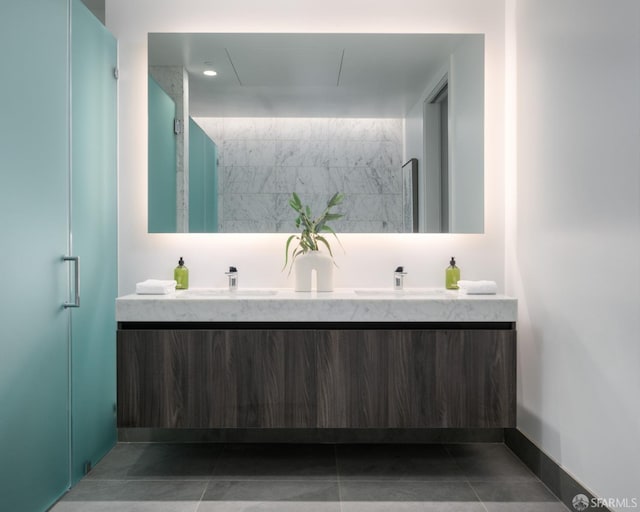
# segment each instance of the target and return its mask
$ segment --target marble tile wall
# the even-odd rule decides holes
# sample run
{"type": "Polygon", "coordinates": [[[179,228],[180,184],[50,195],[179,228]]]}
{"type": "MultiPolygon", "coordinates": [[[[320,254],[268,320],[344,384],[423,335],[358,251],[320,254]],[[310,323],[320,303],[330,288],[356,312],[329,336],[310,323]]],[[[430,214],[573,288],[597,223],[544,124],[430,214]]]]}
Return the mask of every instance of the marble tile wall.
{"type": "Polygon", "coordinates": [[[294,118],[196,118],[197,122],[219,147],[219,208],[220,230],[224,232],[295,232],[294,213],[287,203],[293,190],[299,194],[303,202],[310,205],[314,215],[320,213],[331,196],[338,191],[345,194],[345,201],[336,211],[345,214],[344,218],[332,223],[332,227],[338,232],[401,232],[403,223],[402,186],[402,119],[294,118]]]}

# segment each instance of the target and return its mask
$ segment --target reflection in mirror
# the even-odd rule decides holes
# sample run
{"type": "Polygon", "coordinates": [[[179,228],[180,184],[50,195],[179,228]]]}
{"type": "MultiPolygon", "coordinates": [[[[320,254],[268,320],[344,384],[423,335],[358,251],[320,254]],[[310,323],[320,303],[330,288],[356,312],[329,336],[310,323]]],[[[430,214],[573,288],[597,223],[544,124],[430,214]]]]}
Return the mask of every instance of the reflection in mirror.
{"type": "Polygon", "coordinates": [[[148,36],[149,66],[149,232],[296,232],[287,199],[295,192],[317,212],[335,192],[344,193],[343,218],[334,224],[336,231],[370,233],[421,232],[483,233],[484,193],[484,36],[467,34],[206,34],[153,33],[148,36]]]}

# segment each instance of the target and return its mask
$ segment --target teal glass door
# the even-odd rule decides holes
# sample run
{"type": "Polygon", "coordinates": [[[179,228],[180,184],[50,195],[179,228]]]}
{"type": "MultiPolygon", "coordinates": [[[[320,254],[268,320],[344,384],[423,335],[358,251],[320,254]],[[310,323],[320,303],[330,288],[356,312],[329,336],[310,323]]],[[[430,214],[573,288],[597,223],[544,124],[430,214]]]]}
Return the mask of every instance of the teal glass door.
{"type": "Polygon", "coordinates": [[[204,155],[205,164],[204,173],[205,207],[204,215],[205,223],[204,232],[218,232],[218,172],[218,157],[217,146],[208,136],[205,138],[204,155]]]}
{"type": "Polygon", "coordinates": [[[176,149],[176,139],[174,131],[175,109],[175,103],[171,98],[149,74],[148,77],[148,213],[148,232],[153,233],[169,233],[176,232],[177,226],[177,216],[176,149]]]}
{"type": "Polygon", "coordinates": [[[117,206],[116,202],[117,156],[117,81],[114,74],[117,64],[117,43],[113,37],[79,0],[72,0],[72,34],[71,49],[72,83],[72,213],[71,221],[72,253],[80,260],[80,307],[71,311],[71,364],[72,486],[109,451],[116,441],[115,403],[116,391],[115,299],[117,295],[117,206]]]}
{"type": "Polygon", "coordinates": [[[69,32],[67,0],[21,0],[2,3],[0,18],[0,62],[3,74],[0,84],[0,97],[4,98],[0,136],[0,168],[2,175],[0,190],[0,237],[3,249],[3,291],[0,295],[1,326],[0,345],[0,509],[9,511],[36,512],[46,510],[69,486],[69,312],[61,306],[68,298],[68,263],[61,260],[68,250],[69,93],[67,37],[69,32]]]}
{"type": "Polygon", "coordinates": [[[218,185],[217,162],[217,146],[193,119],[189,117],[189,232],[197,233],[218,232],[218,185]]]}

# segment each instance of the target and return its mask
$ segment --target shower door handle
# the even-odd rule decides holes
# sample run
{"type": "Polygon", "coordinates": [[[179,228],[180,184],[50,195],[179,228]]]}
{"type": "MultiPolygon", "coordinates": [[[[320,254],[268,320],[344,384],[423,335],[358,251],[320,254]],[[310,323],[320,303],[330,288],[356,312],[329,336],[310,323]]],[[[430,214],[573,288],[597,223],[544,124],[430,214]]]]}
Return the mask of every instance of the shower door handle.
{"type": "Polygon", "coordinates": [[[79,308],[80,306],[80,264],[78,256],[63,256],[63,261],[70,261],[74,262],[74,302],[65,302],[63,305],[64,308],[79,308]]]}

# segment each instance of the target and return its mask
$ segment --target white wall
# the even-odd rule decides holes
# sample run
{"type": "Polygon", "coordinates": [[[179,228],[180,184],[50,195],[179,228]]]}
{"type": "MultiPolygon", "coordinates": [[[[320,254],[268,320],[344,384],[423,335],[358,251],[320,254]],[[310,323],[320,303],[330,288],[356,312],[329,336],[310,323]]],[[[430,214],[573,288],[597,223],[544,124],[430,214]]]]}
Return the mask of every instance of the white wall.
{"type": "Polygon", "coordinates": [[[408,112],[404,121],[404,162],[416,157],[418,161],[418,185],[421,192],[418,197],[419,217],[420,230],[427,232],[438,232],[441,228],[441,195],[440,156],[440,138],[430,137],[426,141],[425,124],[439,134],[440,129],[439,108],[433,107],[439,114],[432,119],[425,115],[425,101],[442,82],[449,71],[449,58],[434,75],[429,77],[427,84],[415,105],[408,112]],[[438,165],[429,165],[426,156],[428,154],[437,155],[438,165]]]}
{"type": "Polygon", "coordinates": [[[507,90],[508,111],[517,104],[517,153],[506,151],[509,168],[507,195],[517,194],[517,202],[509,202],[507,217],[515,219],[507,229],[508,292],[519,298],[518,426],[525,434],[600,498],[640,498],[640,160],[640,3],[636,0],[516,0],[507,34],[516,38],[517,52],[508,52],[508,83],[517,90],[517,99],[507,90]]]}
{"type": "MultiPolygon", "coordinates": [[[[450,154],[449,211],[450,231],[458,233],[482,232],[483,218],[478,212],[484,212],[483,195],[477,192],[483,188],[484,113],[483,106],[485,76],[484,67],[484,43],[475,38],[463,42],[429,79],[422,94],[405,119],[405,160],[418,157],[421,188],[426,189],[420,196],[420,209],[424,225],[428,231],[434,231],[440,223],[440,197],[439,186],[430,186],[440,182],[440,172],[437,166],[429,171],[425,169],[425,134],[423,118],[424,103],[441,83],[444,77],[448,75],[449,99],[449,142],[450,154]]],[[[435,129],[440,130],[439,122],[435,129]]]]}
{"type": "Polygon", "coordinates": [[[470,233],[477,232],[478,223],[482,221],[477,212],[483,212],[483,197],[477,190],[482,190],[483,170],[482,166],[483,142],[483,121],[482,99],[484,95],[484,71],[483,46],[475,39],[461,44],[451,56],[449,76],[450,114],[451,125],[449,129],[450,160],[449,165],[450,169],[449,192],[450,200],[449,213],[450,231],[461,233],[470,233]]]}
{"type": "Polygon", "coordinates": [[[281,273],[286,235],[179,235],[147,234],[146,171],[147,167],[146,102],[147,32],[216,32],[388,32],[409,33],[432,32],[464,32],[485,33],[487,74],[485,111],[490,113],[486,120],[485,161],[486,177],[485,235],[369,235],[345,234],[340,237],[347,255],[338,253],[337,286],[390,286],[393,268],[401,264],[408,268],[407,286],[440,286],[444,279],[444,270],[451,255],[456,255],[464,277],[494,279],[502,286],[504,281],[503,134],[503,55],[504,21],[502,0],[452,0],[445,3],[434,0],[398,0],[391,9],[387,3],[356,0],[346,3],[340,0],[292,2],[288,0],[219,2],[208,0],[107,0],[107,25],[119,41],[120,78],[119,241],[119,293],[132,293],[136,281],[151,277],[168,277],[181,254],[189,267],[192,286],[225,286],[223,271],[232,263],[240,269],[242,286],[292,286],[285,273],[281,273]]]}
{"type": "Polygon", "coordinates": [[[491,278],[503,284],[503,271],[507,269],[508,292],[519,297],[519,426],[529,437],[601,497],[630,497],[637,494],[637,476],[640,472],[640,423],[639,260],[640,247],[639,118],[639,3],[635,0],[460,0],[398,0],[391,9],[387,2],[255,0],[219,3],[208,0],[107,0],[107,25],[120,41],[119,293],[130,293],[138,280],[169,275],[180,254],[188,260],[193,286],[225,286],[224,267],[232,263],[240,267],[243,286],[290,286],[281,272],[284,235],[150,235],[146,233],[146,33],[150,31],[473,32],[485,32],[485,235],[342,235],[347,254],[339,256],[338,286],[388,286],[392,267],[400,263],[409,267],[408,286],[441,285],[449,255],[456,254],[466,278],[491,278]],[[509,14],[505,46],[505,3],[509,14]]]}

